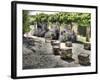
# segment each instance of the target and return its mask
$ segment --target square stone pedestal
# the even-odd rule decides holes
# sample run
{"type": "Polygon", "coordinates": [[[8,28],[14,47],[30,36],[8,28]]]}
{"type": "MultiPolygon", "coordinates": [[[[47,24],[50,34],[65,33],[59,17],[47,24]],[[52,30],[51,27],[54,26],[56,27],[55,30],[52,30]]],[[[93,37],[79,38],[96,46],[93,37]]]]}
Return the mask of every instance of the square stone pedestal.
{"type": "Polygon", "coordinates": [[[86,66],[91,64],[90,63],[89,55],[90,54],[82,53],[78,55],[79,64],[86,66]]]}
{"type": "Polygon", "coordinates": [[[72,49],[71,48],[67,48],[65,49],[61,49],[61,54],[60,55],[62,59],[71,59],[72,57],[72,49]]]}
{"type": "Polygon", "coordinates": [[[60,55],[60,50],[59,46],[53,46],[53,54],[56,55],[60,55]]]}
{"type": "Polygon", "coordinates": [[[91,43],[89,42],[85,42],[84,45],[84,49],[89,50],[91,50],[91,43]]]}
{"type": "Polygon", "coordinates": [[[66,47],[72,47],[72,42],[70,41],[68,41],[65,43],[66,47]]]}

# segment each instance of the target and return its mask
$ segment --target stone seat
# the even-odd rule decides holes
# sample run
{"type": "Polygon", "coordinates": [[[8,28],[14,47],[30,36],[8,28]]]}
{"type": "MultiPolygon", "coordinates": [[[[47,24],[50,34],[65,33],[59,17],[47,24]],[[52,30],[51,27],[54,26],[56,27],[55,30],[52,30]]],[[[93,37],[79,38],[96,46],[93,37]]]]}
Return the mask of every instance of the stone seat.
{"type": "Polygon", "coordinates": [[[56,46],[60,45],[60,42],[55,40],[51,40],[51,44],[52,46],[56,46]]]}
{"type": "Polygon", "coordinates": [[[68,41],[65,43],[66,47],[72,47],[72,42],[70,41],[68,41]]]}
{"type": "Polygon", "coordinates": [[[47,43],[51,43],[52,38],[50,37],[46,38],[45,39],[46,44],[47,43]]]}
{"type": "Polygon", "coordinates": [[[85,42],[84,45],[84,49],[89,50],[91,50],[91,43],[89,42],[85,42]]]}
{"type": "Polygon", "coordinates": [[[84,53],[82,53],[78,55],[79,64],[84,65],[85,66],[90,65],[90,61],[89,56],[91,55],[84,53]]]}
{"type": "Polygon", "coordinates": [[[56,55],[60,55],[60,47],[58,46],[53,46],[53,54],[56,55]]]}
{"type": "Polygon", "coordinates": [[[59,50],[61,50],[61,51],[60,55],[62,59],[71,59],[72,57],[72,48],[64,48],[59,50]]]}

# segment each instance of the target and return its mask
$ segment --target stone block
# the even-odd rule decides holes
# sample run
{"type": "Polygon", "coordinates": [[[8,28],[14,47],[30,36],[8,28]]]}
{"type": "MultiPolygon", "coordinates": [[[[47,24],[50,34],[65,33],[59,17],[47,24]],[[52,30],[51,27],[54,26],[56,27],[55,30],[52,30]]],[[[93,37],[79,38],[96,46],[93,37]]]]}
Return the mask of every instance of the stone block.
{"type": "Polygon", "coordinates": [[[70,41],[68,41],[65,43],[66,47],[72,47],[72,42],[70,41]]]}
{"type": "Polygon", "coordinates": [[[53,46],[53,54],[56,55],[60,55],[60,50],[59,46],[53,46]]]}
{"type": "Polygon", "coordinates": [[[91,43],[87,42],[85,43],[84,44],[84,49],[89,50],[91,50],[91,43]]]}
{"type": "Polygon", "coordinates": [[[61,54],[60,55],[62,59],[68,59],[72,58],[72,49],[70,48],[68,49],[61,49],[61,54]]]}
{"type": "Polygon", "coordinates": [[[86,66],[91,64],[90,63],[89,55],[90,54],[82,53],[78,55],[79,64],[86,66]]]}

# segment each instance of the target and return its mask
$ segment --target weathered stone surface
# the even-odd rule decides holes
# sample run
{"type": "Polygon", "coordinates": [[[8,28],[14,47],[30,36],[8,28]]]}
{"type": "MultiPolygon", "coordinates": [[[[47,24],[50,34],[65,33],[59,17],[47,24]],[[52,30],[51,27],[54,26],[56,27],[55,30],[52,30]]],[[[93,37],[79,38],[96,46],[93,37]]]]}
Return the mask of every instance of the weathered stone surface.
{"type": "Polygon", "coordinates": [[[68,34],[65,33],[65,31],[62,31],[60,36],[60,40],[59,38],[60,42],[66,42],[68,39],[68,34]]]}
{"type": "Polygon", "coordinates": [[[71,40],[72,42],[76,42],[77,40],[77,36],[74,31],[73,31],[71,35],[71,40]]]}
{"type": "Polygon", "coordinates": [[[67,59],[72,58],[72,49],[68,48],[70,49],[61,49],[61,54],[60,55],[62,59],[67,59]]]}
{"type": "Polygon", "coordinates": [[[53,54],[55,55],[59,55],[60,53],[60,43],[61,42],[52,40],[51,43],[53,50],[53,54]]]}
{"type": "Polygon", "coordinates": [[[85,65],[90,65],[90,63],[89,54],[83,53],[82,53],[78,55],[79,64],[83,65],[87,66],[85,65]]]}
{"type": "MultiPolygon", "coordinates": [[[[23,69],[29,69],[42,68],[51,68],[55,66],[56,64],[55,55],[51,54],[53,53],[49,51],[53,51],[49,48],[48,49],[44,49],[46,48],[42,46],[40,50],[38,47],[38,46],[39,45],[35,46],[35,50],[37,50],[35,52],[33,51],[32,50],[33,47],[28,48],[24,46],[23,47],[23,69]]],[[[47,45],[45,44],[45,46],[49,46],[47,45]]]]}
{"type": "Polygon", "coordinates": [[[34,43],[34,39],[29,37],[23,37],[23,43],[27,46],[34,46],[35,44],[34,43]]]}
{"type": "MultiPolygon", "coordinates": [[[[55,46],[51,46],[51,44],[49,43],[45,43],[45,39],[39,37],[37,38],[33,38],[34,44],[34,46],[28,44],[27,39],[23,44],[23,69],[39,69],[43,68],[41,69],[46,68],[56,68],[60,67],[58,68],[65,67],[78,67],[83,66],[85,65],[80,65],[78,62],[78,54],[82,52],[89,53],[90,55],[90,50],[86,50],[83,48],[84,46],[83,44],[73,43],[73,47],[68,47],[67,48],[67,49],[71,49],[72,48],[73,52],[72,56],[71,58],[71,54],[70,55],[70,59],[68,55],[67,58],[65,56],[64,59],[61,59],[61,52],[60,50],[60,55],[55,56],[53,53],[53,47],[57,47],[55,46]],[[34,40],[35,39],[37,40],[34,40]]],[[[64,43],[64,45],[65,47],[63,47],[61,48],[65,48],[61,50],[66,50],[66,47],[64,43]]],[[[69,51],[68,52],[68,53],[72,53],[69,51]]]]}
{"type": "Polygon", "coordinates": [[[53,46],[55,41],[53,40],[51,40],[51,45],[53,46]]]}
{"type": "Polygon", "coordinates": [[[68,47],[72,47],[72,42],[70,41],[68,41],[64,44],[68,47]]]}
{"type": "Polygon", "coordinates": [[[84,44],[84,49],[89,50],[91,50],[91,43],[87,42],[85,43],[84,44]]]}
{"type": "Polygon", "coordinates": [[[51,34],[48,30],[48,32],[46,32],[45,37],[45,42],[51,42],[52,38],[51,34]]]}
{"type": "Polygon", "coordinates": [[[60,50],[59,46],[54,46],[53,49],[53,54],[56,55],[60,55],[60,50]]]}
{"type": "Polygon", "coordinates": [[[52,46],[59,46],[60,44],[60,42],[58,41],[52,40],[51,43],[52,46]]]}
{"type": "Polygon", "coordinates": [[[45,42],[47,43],[51,43],[51,40],[53,39],[49,38],[45,38],[45,42]]]}

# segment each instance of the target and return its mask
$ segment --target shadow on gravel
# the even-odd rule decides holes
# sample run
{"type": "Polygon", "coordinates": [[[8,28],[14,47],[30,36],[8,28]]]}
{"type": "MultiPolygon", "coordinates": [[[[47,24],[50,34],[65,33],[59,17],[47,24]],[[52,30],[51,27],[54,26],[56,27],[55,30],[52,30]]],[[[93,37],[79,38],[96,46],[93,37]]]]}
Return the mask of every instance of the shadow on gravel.
{"type": "Polygon", "coordinates": [[[86,63],[88,64],[81,64],[79,65],[86,66],[91,66],[91,63],[86,63]]]}
{"type": "Polygon", "coordinates": [[[85,44],[83,43],[85,42],[78,41],[74,42],[73,43],[85,44]]]}
{"type": "Polygon", "coordinates": [[[75,59],[71,58],[63,59],[62,57],[61,59],[70,63],[71,62],[75,61],[75,59]]]}

